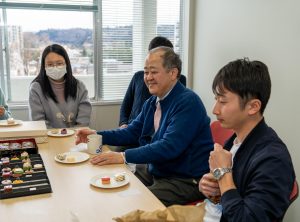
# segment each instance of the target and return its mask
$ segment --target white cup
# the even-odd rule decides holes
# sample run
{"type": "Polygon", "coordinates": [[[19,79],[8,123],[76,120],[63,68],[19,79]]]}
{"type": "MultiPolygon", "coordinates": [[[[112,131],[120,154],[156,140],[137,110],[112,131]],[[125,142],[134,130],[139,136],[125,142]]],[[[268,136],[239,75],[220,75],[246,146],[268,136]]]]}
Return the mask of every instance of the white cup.
{"type": "Polygon", "coordinates": [[[102,135],[94,134],[92,134],[87,136],[88,141],[87,145],[88,149],[88,152],[91,154],[98,154],[102,152],[102,135]]]}
{"type": "Polygon", "coordinates": [[[128,169],[133,173],[137,172],[136,171],[136,164],[132,163],[128,163],[126,164],[128,169]]]}

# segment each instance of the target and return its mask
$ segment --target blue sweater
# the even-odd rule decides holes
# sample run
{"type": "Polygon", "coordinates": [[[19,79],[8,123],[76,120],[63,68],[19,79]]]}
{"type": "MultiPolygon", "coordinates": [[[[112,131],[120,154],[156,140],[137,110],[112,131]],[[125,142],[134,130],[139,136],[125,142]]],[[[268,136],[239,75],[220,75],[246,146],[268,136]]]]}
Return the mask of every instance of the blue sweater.
{"type": "Polygon", "coordinates": [[[115,145],[121,145],[138,144],[138,148],[126,149],[125,154],[127,162],[141,164],[149,164],[149,172],[153,175],[159,177],[198,178],[209,171],[208,160],[210,152],[213,148],[212,138],[210,128],[210,120],[199,96],[185,87],[178,81],[168,96],[160,102],[161,106],[162,114],[158,131],[154,134],[153,118],[156,107],[155,103],[157,96],[152,96],[146,101],[141,112],[135,120],[125,129],[118,129],[110,131],[97,132],[102,135],[104,144],[115,145]]]}
{"type": "MultiPolygon", "coordinates": [[[[238,150],[234,158],[233,171],[233,176],[234,182],[237,188],[227,191],[222,195],[221,202],[223,209],[223,214],[220,221],[224,222],[228,221],[235,222],[245,221],[249,222],[256,221],[271,222],[281,220],[285,213],[290,203],[289,198],[295,177],[292,161],[286,146],[277,135],[273,129],[267,126],[263,119],[251,132],[246,138],[238,150]]],[[[226,149],[230,149],[236,136],[234,135],[225,145],[226,149]]]]}
{"type": "MultiPolygon", "coordinates": [[[[144,71],[139,71],[134,74],[134,75],[131,80],[129,85],[122,103],[120,111],[120,115],[119,126],[131,123],[132,120],[136,118],[141,111],[144,103],[147,99],[151,97],[151,95],[147,87],[144,82],[144,71]]],[[[186,77],[183,75],[181,75],[179,80],[185,87],[186,85],[186,77]]]]}

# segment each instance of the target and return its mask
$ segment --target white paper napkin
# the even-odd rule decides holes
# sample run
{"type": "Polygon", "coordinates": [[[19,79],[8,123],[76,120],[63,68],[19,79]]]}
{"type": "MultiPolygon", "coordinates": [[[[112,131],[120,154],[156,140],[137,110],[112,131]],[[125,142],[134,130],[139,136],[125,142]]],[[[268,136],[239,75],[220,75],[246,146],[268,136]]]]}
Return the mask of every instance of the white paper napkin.
{"type": "Polygon", "coordinates": [[[75,147],[70,148],[70,151],[73,152],[77,152],[86,151],[87,149],[87,144],[85,143],[78,143],[80,144],[73,146],[75,147]]]}

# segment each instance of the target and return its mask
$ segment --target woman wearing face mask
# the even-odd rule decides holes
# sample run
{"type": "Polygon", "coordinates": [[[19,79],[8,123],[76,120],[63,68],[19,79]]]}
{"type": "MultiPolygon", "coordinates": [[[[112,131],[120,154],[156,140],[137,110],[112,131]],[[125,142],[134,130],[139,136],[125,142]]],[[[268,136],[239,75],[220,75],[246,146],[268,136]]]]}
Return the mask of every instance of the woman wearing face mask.
{"type": "Polygon", "coordinates": [[[45,120],[48,128],[64,128],[78,126],[88,126],[90,122],[91,106],[88,95],[88,92],[84,84],[73,76],[70,61],[66,50],[61,46],[56,43],[45,48],[42,54],[41,65],[40,71],[37,77],[31,83],[29,95],[29,113],[31,120],[45,120]]]}

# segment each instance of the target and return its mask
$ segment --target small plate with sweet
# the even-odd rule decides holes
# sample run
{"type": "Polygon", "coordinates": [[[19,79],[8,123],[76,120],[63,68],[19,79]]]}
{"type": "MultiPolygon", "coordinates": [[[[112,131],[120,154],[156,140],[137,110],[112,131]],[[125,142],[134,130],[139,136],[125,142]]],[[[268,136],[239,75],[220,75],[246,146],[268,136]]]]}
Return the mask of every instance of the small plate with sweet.
{"type": "Polygon", "coordinates": [[[93,186],[100,188],[116,188],[124,186],[128,184],[129,182],[129,176],[124,172],[120,173],[116,173],[100,174],[95,176],[91,178],[90,183],[93,186]]]}
{"type": "Polygon", "coordinates": [[[47,132],[48,136],[57,137],[65,137],[73,135],[75,132],[74,130],[65,128],[61,128],[63,129],[52,129],[47,132]]]}
{"type": "Polygon", "coordinates": [[[64,153],[60,153],[55,155],[54,160],[55,158],[55,161],[62,163],[70,164],[79,163],[83,162],[89,159],[90,158],[89,154],[81,152],[66,152],[64,153]]]}
{"type": "Polygon", "coordinates": [[[22,120],[17,120],[13,118],[9,118],[6,120],[1,120],[0,122],[0,126],[6,126],[4,127],[9,126],[14,126],[22,124],[22,120]]]}

